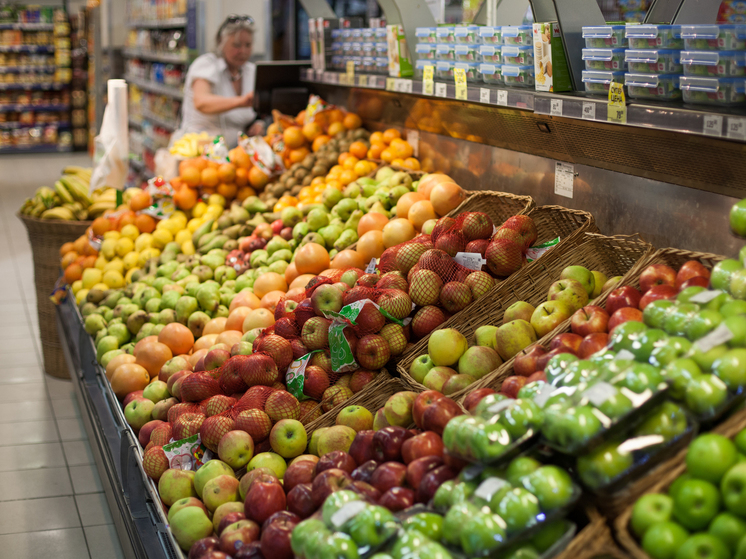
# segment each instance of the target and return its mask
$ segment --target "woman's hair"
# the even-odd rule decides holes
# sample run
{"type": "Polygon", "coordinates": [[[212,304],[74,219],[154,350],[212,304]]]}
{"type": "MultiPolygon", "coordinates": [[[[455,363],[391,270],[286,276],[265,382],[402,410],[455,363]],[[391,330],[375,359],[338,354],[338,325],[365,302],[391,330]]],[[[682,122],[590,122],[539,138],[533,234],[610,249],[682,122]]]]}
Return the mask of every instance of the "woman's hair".
{"type": "Polygon", "coordinates": [[[216,35],[216,51],[220,56],[228,39],[240,31],[245,31],[253,35],[254,31],[254,19],[250,16],[229,15],[219,28],[216,35]]]}

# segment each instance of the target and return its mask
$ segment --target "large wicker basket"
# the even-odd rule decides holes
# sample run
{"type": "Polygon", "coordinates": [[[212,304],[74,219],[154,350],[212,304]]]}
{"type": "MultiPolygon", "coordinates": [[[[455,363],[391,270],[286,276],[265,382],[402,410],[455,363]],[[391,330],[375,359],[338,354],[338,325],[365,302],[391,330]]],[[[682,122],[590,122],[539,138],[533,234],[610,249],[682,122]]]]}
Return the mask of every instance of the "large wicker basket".
{"type": "Polygon", "coordinates": [[[523,215],[528,213],[537,206],[531,197],[496,191],[467,191],[467,198],[456,208],[447,214],[451,218],[465,212],[483,212],[490,216],[495,226],[499,226],[510,217],[514,215],[523,215]]]}
{"type": "MultiPolygon", "coordinates": [[[[537,306],[546,300],[549,286],[558,279],[562,270],[569,265],[581,265],[593,270],[598,270],[610,277],[625,274],[634,268],[638,261],[649,256],[653,250],[652,246],[640,239],[620,236],[609,237],[589,232],[578,239],[578,243],[552,250],[531,265],[524,268],[480,299],[473,309],[456,315],[443,324],[441,328],[456,328],[473,344],[475,332],[480,326],[489,325],[501,326],[505,310],[517,301],[524,301],[537,306]]],[[[419,355],[427,353],[429,335],[413,346],[398,364],[398,371],[404,382],[415,390],[426,390],[423,386],[413,379],[408,371],[412,363],[419,355]]],[[[499,386],[504,378],[512,371],[512,359],[463,390],[450,395],[458,402],[468,393],[479,388],[499,386]]],[[[608,293],[602,293],[596,301],[603,300],[608,293]]],[[[553,331],[545,336],[547,340],[554,335],[553,331]]]]}
{"type": "Polygon", "coordinates": [[[44,220],[17,214],[26,227],[32,250],[39,326],[45,373],[58,378],[70,378],[56,326],[56,312],[54,303],[49,298],[60,275],[60,248],[64,243],[73,241],[84,234],[91,222],[44,220]]]}

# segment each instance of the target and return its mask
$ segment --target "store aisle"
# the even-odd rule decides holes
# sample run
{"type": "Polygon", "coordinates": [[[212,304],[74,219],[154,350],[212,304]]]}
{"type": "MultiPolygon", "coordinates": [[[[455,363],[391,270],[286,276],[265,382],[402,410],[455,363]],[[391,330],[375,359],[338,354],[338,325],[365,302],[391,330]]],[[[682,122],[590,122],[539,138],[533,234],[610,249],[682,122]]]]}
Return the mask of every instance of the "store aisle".
{"type": "Polygon", "coordinates": [[[87,165],[91,163],[86,155],[0,156],[0,271],[0,371],[0,440],[3,444],[0,462],[0,547],[3,557],[78,559],[109,559],[123,556],[86,435],[71,383],[46,376],[42,369],[31,252],[24,226],[15,216],[16,209],[42,184],[52,185],[64,164],[87,165]]]}

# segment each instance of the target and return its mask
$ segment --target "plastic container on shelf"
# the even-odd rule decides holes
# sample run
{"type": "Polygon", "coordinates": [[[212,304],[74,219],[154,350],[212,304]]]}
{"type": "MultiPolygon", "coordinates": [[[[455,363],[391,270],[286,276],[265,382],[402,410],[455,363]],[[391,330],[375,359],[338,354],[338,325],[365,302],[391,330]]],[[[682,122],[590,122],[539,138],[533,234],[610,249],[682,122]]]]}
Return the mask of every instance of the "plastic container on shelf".
{"type": "Polygon", "coordinates": [[[455,61],[455,44],[436,44],[436,60],[455,61]]]}
{"type": "Polygon", "coordinates": [[[525,66],[511,65],[504,65],[500,68],[505,85],[520,87],[533,87],[535,82],[534,77],[534,66],[524,65],[525,66]]]}
{"type": "Polygon", "coordinates": [[[590,70],[604,70],[609,71],[626,70],[625,52],[625,48],[602,48],[598,49],[582,49],[582,58],[585,63],[585,69],[590,70]]]}
{"type": "Polygon", "coordinates": [[[435,69],[435,76],[439,79],[448,80],[452,80],[454,76],[453,69],[454,71],[454,62],[445,60],[440,60],[436,62],[435,69]]]}
{"type": "Polygon", "coordinates": [[[746,80],[742,78],[722,78],[691,76],[681,76],[680,81],[680,87],[685,103],[702,104],[722,106],[727,106],[746,103],[746,80]]]}
{"type": "Polygon", "coordinates": [[[352,42],[351,45],[351,56],[362,56],[364,55],[363,48],[363,44],[360,42],[352,42]]]}
{"type": "Polygon", "coordinates": [[[436,45],[431,43],[418,43],[415,48],[416,56],[417,60],[436,60],[436,45]]]}
{"type": "Polygon", "coordinates": [[[442,26],[436,28],[436,43],[452,43],[455,41],[454,34],[454,26],[442,26]]]}
{"type": "Polygon", "coordinates": [[[352,30],[351,28],[351,33],[352,41],[355,42],[362,42],[363,40],[363,29],[361,28],[353,28],[352,30]]]}
{"type": "Polygon", "coordinates": [[[501,30],[504,45],[532,45],[532,38],[533,30],[532,25],[522,25],[520,26],[503,26],[501,30]]]}
{"type": "Polygon", "coordinates": [[[331,59],[331,63],[332,69],[337,70],[341,70],[344,66],[344,57],[340,55],[334,55],[331,59]]]}
{"type": "Polygon", "coordinates": [[[375,59],[376,71],[377,74],[388,74],[388,57],[378,57],[375,59]]]}
{"type": "Polygon", "coordinates": [[[436,31],[438,29],[435,27],[417,27],[415,33],[418,43],[434,43],[438,42],[436,31]]]}
{"type": "Polygon", "coordinates": [[[373,28],[366,28],[362,29],[362,41],[365,42],[376,42],[375,31],[377,31],[373,28]]]}
{"type": "Polygon", "coordinates": [[[415,79],[422,80],[424,73],[424,68],[429,65],[435,67],[435,62],[430,60],[424,59],[419,59],[415,62],[414,75],[415,79]]]}
{"type": "Polygon", "coordinates": [[[478,74],[484,83],[494,85],[503,85],[502,69],[500,64],[490,63],[481,63],[478,67],[478,74]]]}
{"type": "Polygon", "coordinates": [[[586,48],[607,48],[626,47],[628,43],[625,33],[625,25],[605,25],[603,26],[588,26],[582,28],[582,36],[585,40],[586,48]]]}
{"type": "Polygon", "coordinates": [[[746,25],[709,24],[700,24],[696,25],[681,25],[681,33],[684,43],[685,50],[742,50],[746,48],[746,25]]]}
{"type": "Polygon", "coordinates": [[[454,47],[454,60],[461,62],[473,62],[477,61],[478,57],[478,47],[473,45],[463,44],[456,44],[454,47]]]}
{"type": "Polygon", "coordinates": [[[669,74],[652,74],[626,73],[624,82],[627,87],[629,97],[633,98],[663,100],[671,100],[681,98],[681,92],[679,89],[679,80],[680,76],[669,74]]]}
{"type": "Polygon", "coordinates": [[[341,40],[345,42],[350,42],[353,40],[352,37],[352,29],[346,28],[348,29],[342,29],[341,32],[341,40]]]}
{"type": "Polygon", "coordinates": [[[476,82],[480,80],[478,73],[478,68],[479,64],[475,62],[454,62],[454,69],[461,68],[465,70],[466,77],[468,82],[476,82]]]}
{"type": "Polygon", "coordinates": [[[680,74],[683,70],[680,58],[681,51],[668,49],[628,49],[625,53],[625,59],[628,71],[632,73],[671,74],[680,74]]]}
{"type": "Polygon", "coordinates": [[[479,26],[473,25],[467,26],[454,26],[454,42],[462,44],[477,44],[481,42],[479,34],[479,26]]]}
{"type": "Polygon", "coordinates": [[[376,42],[381,43],[381,42],[386,43],[387,41],[387,31],[386,27],[382,27],[378,28],[375,28],[374,33],[376,42]]]}
{"type": "Polygon", "coordinates": [[[681,51],[681,62],[683,66],[683,72],[685,76],[735,77],[746,76],[746,52],[740,51],[681,51]]]}
{"type": "Polygon", "coordinates": [[[386,43],[375,43],[375,56],[378,57],[383,57],[387,58],[388,56],[388,44],[386,43]]]}
{"type": "Polygon", "coordinates": [[[484,27],[479,27],[478,34],[483,44],[502,45],[502,35],[500,26],[486,26],[484,27]]]}
{"type": "Polygon", "coordinates": [[[479,46],[479,58],[481,62],[486,63],[500,64],[502,61],[501,47],[499,46],[488,44],[484,44],[479,46]]]}
{"type": "Polygon", "coordinates": [[[376,58],[371,56],[362,57],[360,71],[366,73],[376,73],[376,58]]]}
{"type": "Polygon", "coordinates": [[[604,95],[608,94],[611,83],[615,82],[620,83],[624,83],[624,71],[589,70],[582,70],[582,80],[586,92],[593,94],[600,94],[604,95]]]}
{"type": "Polygon", "coordinates": [[[533,46],[529,45],[505,45],[501,46],[502,62],[509,65],[534,65],[533,46]]]}
{"type": "Polygon", "coordinates": [[[332,30],[331,31],[331,39],[333,42],[340,41],[340,43],[343,39],[342,34],[342,29],[334,29],[332,30]]]}
{"type": "Polygon", "coordinates": [[[626,25],[625,33],[630,49],[679,49],[683,48],[683,40],[681,37],[681,25],[676,25],[654,24],[626,25]]]}
{"type": "Polygon", "coordinates": [[[332,54],[337,55],[341,55],[343,51],[343,43],[339,41],[338,41],[331,43],[331,50],[332,54]]]}
{"type": "Polygon", "coordinates": [[[371,57],[375,57],[376,53],[376,44],[373,42],[363,42],[362,45],[362,56],[371,57]]]}

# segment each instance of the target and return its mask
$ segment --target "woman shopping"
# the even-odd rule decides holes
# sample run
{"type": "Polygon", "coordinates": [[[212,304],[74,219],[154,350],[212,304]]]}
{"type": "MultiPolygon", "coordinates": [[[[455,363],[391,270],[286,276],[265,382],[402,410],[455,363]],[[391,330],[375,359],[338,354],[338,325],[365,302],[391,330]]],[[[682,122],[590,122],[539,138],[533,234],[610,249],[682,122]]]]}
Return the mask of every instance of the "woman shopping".
{"type": "Polygon", "coordinates": [[[199,56],[190,66],[186,76],[182,109],[182,122],[180,128],[172,137],[172,141],[187,133],[198,133],[204,131],[213,135],[222,135],[230,148],[237,146],[238,134],[242,132],[252,135],[264,134],[264,123],[257,119],[257,115],[253,108],[256,66],[249,61],[252,53],[254,21],[250,16],[231,15],[221,24],[216,37],[216,51],[199,56]]]}

